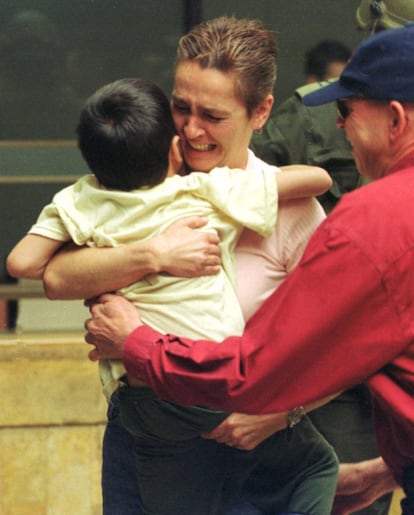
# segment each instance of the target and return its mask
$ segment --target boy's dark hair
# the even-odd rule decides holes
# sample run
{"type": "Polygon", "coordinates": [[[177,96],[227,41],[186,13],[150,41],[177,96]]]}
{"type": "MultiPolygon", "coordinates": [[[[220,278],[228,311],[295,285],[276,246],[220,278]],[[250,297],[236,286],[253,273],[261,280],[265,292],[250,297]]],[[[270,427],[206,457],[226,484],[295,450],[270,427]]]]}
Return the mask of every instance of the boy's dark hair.
{"type": "Polygon", "coordinates": [[[79,124],[77,130],[79,148],[90,169],[104,187],[126,191],[143,187],[151,187],[163,181],[168,171],[168,157],[171,141],[175,132],[168,99],[157,85],[151,82],[137,78],[129,78],[115,81],[100,88],[89,98],[81,112],[79,124]]]}

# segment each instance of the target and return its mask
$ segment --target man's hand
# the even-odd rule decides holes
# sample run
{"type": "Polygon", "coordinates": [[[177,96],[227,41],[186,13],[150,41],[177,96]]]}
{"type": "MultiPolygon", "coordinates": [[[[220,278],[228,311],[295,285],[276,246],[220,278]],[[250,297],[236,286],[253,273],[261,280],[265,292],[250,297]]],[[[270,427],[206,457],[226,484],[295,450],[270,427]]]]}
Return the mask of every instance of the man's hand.
{"type": "Polygon", "coordinates": [[[262,415],[251,415],[236,413],[232,413],[219,425],[210,432],[202,435],[204,438],[213,439],[220,443],[224,443],[242,450],[252,450],[263,441],[276,432],[287,427],[287,413],[283,413],[262,415]]]}
{"type": "Polygon", "coordinates": [[[85,328],[87,331],[85,338],[86,342],[96,347],[89,354],[89,358],[93,361],[104,359],[118,359],[122,358],[122,352],[125,341],[129,335],[134,329],[142,324],[137,309],[127,300],[121,296],[110,294],[103,294],[96,299],[86,302],[92,316],[85,323],[85,328]]]}
{"type": "Polygon", "coordinates": [[[348,515],[369,505],[384,494],[392,492],[398,485],[394,479],[390,470],[381,458],[377,458],[356,463],[341,464],[338,477],[337,488],[332,515],[348,515]]]}
{"type": "Polygon", "coordinates": [[[206,275],[213,275],[219,272],[221,264],[221,254],[219,246],[220,240],[216,233],[196,230],[206,225],[208,221],[206,218],[198,216],[191,216],[179,220],[175,222],[165,231],[158,236],[153,238],[154,253],[157,257],[158,261],[158,270],[170,273],[172,275],[184,277],[192,277],[206,275]]]}

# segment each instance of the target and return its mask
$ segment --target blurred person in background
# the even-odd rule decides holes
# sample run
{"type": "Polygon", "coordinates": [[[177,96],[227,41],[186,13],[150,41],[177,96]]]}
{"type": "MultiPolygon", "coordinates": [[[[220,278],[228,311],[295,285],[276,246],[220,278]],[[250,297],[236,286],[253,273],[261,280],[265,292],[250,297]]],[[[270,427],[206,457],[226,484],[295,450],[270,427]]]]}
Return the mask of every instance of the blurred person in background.
{"type": "Polygon", "coordinates": [[[323,81],[339,77],[340,74],[351,56],[351,51],[346,45],[339,41],[335,40],[322,40],[306,52],[305,57],[304,70],[307,84],[323,81]]]}

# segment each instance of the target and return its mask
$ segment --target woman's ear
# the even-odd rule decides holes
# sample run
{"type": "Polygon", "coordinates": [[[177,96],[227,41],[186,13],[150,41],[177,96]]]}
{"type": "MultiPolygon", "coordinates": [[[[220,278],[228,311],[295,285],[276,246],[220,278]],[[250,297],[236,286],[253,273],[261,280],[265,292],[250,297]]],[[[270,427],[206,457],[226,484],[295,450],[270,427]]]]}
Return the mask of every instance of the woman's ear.
{"type": "Polygon", "coordinates": [[[270,115],[272,108],[274,100],[273,95],[269,94],[263,101],[256,109],[253,117],[254,121],[253,129],[256,131],[260,131],[263,127],[267,121],[270,115]]]}

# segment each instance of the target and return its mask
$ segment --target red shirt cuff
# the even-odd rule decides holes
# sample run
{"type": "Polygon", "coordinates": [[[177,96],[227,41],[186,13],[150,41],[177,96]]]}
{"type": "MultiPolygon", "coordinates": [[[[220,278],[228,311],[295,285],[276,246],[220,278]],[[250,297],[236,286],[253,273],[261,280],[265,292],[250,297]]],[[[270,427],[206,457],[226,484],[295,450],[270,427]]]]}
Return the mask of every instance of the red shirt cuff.
{"type": "Polygon", "coordinates": [[[148,363],[151,362],[152,351],[157,341],[162,335],[156,331],[144,325],[135,329],[128,337],[125,343],[123,353],[123,359],[124,365],[127,371],[131,376],[136,377],[146,382],[149,378],[146,372],[148,363]]]}

